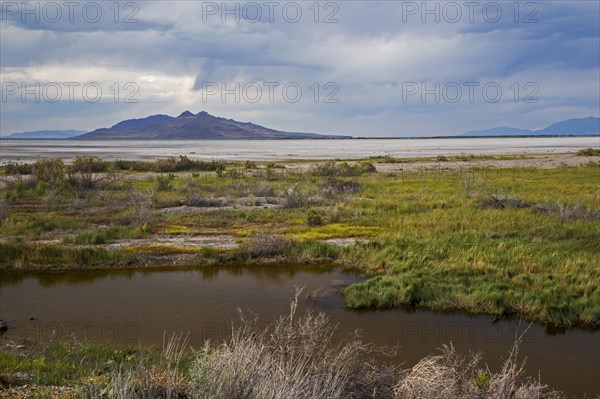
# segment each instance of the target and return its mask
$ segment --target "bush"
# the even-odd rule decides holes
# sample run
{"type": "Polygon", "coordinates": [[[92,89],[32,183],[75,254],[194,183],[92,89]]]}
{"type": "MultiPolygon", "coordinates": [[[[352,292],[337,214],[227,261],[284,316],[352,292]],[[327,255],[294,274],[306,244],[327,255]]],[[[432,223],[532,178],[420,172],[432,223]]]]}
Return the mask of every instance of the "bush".
{"type": "Polygon", "coordinates": [[[113,170],[128,171],[138,171],[143,172],[152,171],[153,167],[152,163],[148,162],[137,161],[119,160],[115,160],[112,165],[113,170]]]}
{"type": "Polygon", "coordinates": [[[154,216],[152,212],[152,197],[151,193],[141,193],[136,191],[132,191],[128,193],[125,203],[128,209],[128,213],[130,217],[130,223],[141,225],[150,225],[154,223],[154,216]]]}
{"type": "Polygon", "coordinates": [[[441,355],[426,357],[403,375],[394,390],[395,398],[410,399],[430,398],[443,399],[484,399],[503,398],[526,399],[537,398],[556,399],[565,397],[560,393],[549,389],[538,380],[525,378],[524,373],[525,362],[518,362],[518,350],[522,338],[517,338],[510,352],[501,369],[495,373],[489,370],[487,366],[481,364],[482,357],[479,353],[467,357],[457,354],[452,345],[444,345],[441,355]]]}
{"type": "Polygon", "coordinates": [[[72,164],[68,167],[69,181],[72,186],[85,189],[89,189],[95,186],[96,182],[94,179],[94,174],[108,171],[108,163],[105,162],[98,158],[90,157],[83,157],[77,156],[72,164]]]}
{"type": "Polygon", "coordinates": [[[4,170],[7,174],[12,175],[29,175],[33,173],[33,164],[27,163],[16,163],[10,162],[4,166],[4,170]]]}
{"type": "Polygon", "coordinates": [[[600,149],[588,148],[584,149],[582,149],[577,152],[577,155],[582,156],[599,156],[600,154],[600,149]]]}
{"type": "Polygon", "coordinates": [[[535,213],[546,214],[556,214],[563,220],[600,221],[600,210],[598,209],[587,208],[578,203],[573,204],[571,205],[558,203],[554,205],[550,205],[538,204],[532,207],[535,213]]]}
{"type": "Polygon", "coordinates": [[[266,234],[258,234],[253,237],[241,247],[242,254],[252,258],[253,257],[269,257],[286,255],[292,249],[292,242],[289,240],[278,236],[266,234]]]}
{"type": "Polygon", "coordinates": [[[316,202],[308,196],[308,194],[304,192],[297,189],[297,187],[293,187],[288,189],[286,193],[283,201],[282,206],[289,209],[300,208],[312,204],[316,202]]]}
{"type": "Polygon", "coordinates": [[[501,193],[497,192],[495,193],[480,194],[477,199],[479,205],[483,208],[489,208],[502,209],[511,207],[516,208],[525,208],[530,206],[527,202],[519,198],[505,195],[501,193]]]}
{"type": "Polygon", "coordinates": [[[173,157],[165,159],[157,160],[154,165],[154,170],[161,173],[185,171],[211,171],[222,172],[226,168],[225,162],[217,160],[205,161],[193,160],[184,155],[182,155],[177,158],[173,157]]]}
{"type": "Polygon", "coordinates": [[[344,176],[348,177],[351,176],[358,176],[367,173],[372,173],[376,172],[376,167],[370,162],[363,162],[353,165],[348,164],[347,162],[337,163],[333,161],[327,161],[316,166],[313,170],[313,174],[317,176],[333,177],[344,176]]]}
{"type": "Polygon", "coordinates": [[[157,191],[169,191],[173,189],[173,180],[175,179],[175,175],[172,173],[167,174],[169,175],[162,175],[162,174],[156,177],[156,182],[155,186],[157,191]]]}
{"type": "Polygon", "coordinates": [[[335,328],[323,313],[315,315],[308,311],[301,317],[296,316],[297,302],[293,302],[289,316],[283,316],[265,328],[259,328],[256,322],[244,319],[241,327],[234,330],[232,337],[217,349],[212,350],[207,346],[200,352],[190,367],[190,390],[194,398],[226,399],[233,398],[260,399],[266,398],[279,399],[300,399],[393,398],[392,386],[397,379],[397,372],[393,367],[379,366],[365,358],[372,354],[385,354],[384,351],[363,343],[355,334],[340,340],[334,338],[335,328]]]}
{"type": "Polygon", "coordinates": [[[4,220],[8,217],[10,213],[10,209],[7,203],[6,202],[5,198],[0,197],[0,226],[4,220]]]}
{"type": "Polygon", "coordinates": [[[64,181],[64,164],[62,160],[57,158],[52,159],[37,160],[33,165],[34,182],[44,182],[48,183],[59,184],[64,181]]]}
{"type": "Polygon", "coordinates": [[[22,249],[14,245],[2,243],[0,243],[0,264],[4,264],[6,265],[12,263],[17,260],[23,258],[24,254],[22,249]]]}
{"type": "Polygon", "coordinates": [[[326,196],[331,197],[340,194],[354,194],[362,192],[362,186],[358,182],[350,180],[351,181],[343,180],[339,179],[335,177],[329,177],[326,182],[321,185],[321,190],[326,196]]]}
{"type": "Polygon", "coordinates": [[[316,210],[312,209],[310,209],[307,215],[306,222],[309,226],[319,226],[323,225],[323,219],[321,215],[316,210]]]}

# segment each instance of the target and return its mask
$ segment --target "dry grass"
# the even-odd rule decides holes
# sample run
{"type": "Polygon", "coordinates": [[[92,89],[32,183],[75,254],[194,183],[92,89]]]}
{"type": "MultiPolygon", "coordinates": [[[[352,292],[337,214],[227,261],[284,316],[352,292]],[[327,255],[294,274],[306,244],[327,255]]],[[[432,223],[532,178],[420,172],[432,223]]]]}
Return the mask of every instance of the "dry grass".
{"type": "Polygon", "coordinates": [[[546,214],[555,214],[565,221],[573,221],[577,220],[584,221],[596,221],[600,220],[600,210],[586,207],[581,205],[579,202],[571,205],[559,203],[552,205],[537,204],[533,208],[534,212],[546,214]]]}
{"type": "Polygon", "coordinates": [[[309,194],[299,189],[297,185],[288,189],[285,194],[282,205],[284,208],[291,209],[304,207],[308,205],[314,205],[319,202],[315,199],[310,197],[309,194]]]}
{"type": "Polygon", "coordinates": [[[498,372],[492,372],[486,365],[482,365],[482,355],[477,353],[466,356],[461,355],[456,352],[452,344],[444,345],[440,355],[430,356],[422,360],[410,370],[405,373],[394,390],[396,399],[509,399],[555,399],[564,398],[561,393],[550,389],[538,380],[524,378],[525,366],[525,361],[519,362],[519,346],[524,335],[517,337],[508,357],[498,372]]]}
{"type": "Polygon", "coordinates": [[[280,236],[267,234],[257,234],[248,241],[242,245],[242,253],[243,253],[250,257],[273,257],[285,255],[289,252],[293,245],[292,241],[286,238],[280,236]]]}
{"type": "Polygon", "coordinates": [[[339,342],[334,341],[335,329],[324,314],[315,315],[307,311],[301,318],[296,315],[297,301],[293,301],[289,315],[279,318],[273,325],[261,330],[256,325],[254,320],[244,319],[241,327],[235,330],[230,340],[214,350],[205,347],[193,364],[190,373],[191,397],[201,399],[226,399],[235,398],[258,399],[301,399],[392,398],[392,387],[397,377],[395,368],[378,366],[367,360],[368,356],[381,351],[353,336],[339,342]]]}
{"type": "Polygon", "coordinates": [[[487,208],[502,209],[511,207],[514,208],[524,208],[529,207],[528,203],[518,197],[506,195],[500,192],[490,193],[479,195],[477,199],[479,204],[483,208],[487,208]]]}

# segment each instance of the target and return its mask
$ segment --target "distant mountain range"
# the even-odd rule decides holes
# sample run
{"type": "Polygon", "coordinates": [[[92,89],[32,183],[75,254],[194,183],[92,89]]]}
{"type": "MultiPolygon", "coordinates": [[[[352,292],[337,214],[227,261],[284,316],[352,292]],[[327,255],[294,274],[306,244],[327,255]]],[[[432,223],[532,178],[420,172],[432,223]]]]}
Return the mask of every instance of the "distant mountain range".
{"type": "Polygon", "coordinates": [[[77,139],[205,139],[280,139],[333,138],[352,138],[348,136],[325,135],[310,133],[285,132],[272,129],[248,122],[240,122],[211,115],[204,111],[197,114],[186,111],[176,117],[165,115],[155,115],[140,119],[125,120],[109,128],[103,128],[78,136],[77,139]]]}
{"type": "Polygon", "coordinates": [[[511,127],[500,127],[483,130],[474,130],[459,135],[463,137],[479,137],[502,136],[536,136],[573,135],[577,136],[582,135],[596,135],[600,134],[600,118],[588,117],[589,118],[571,119],[555,123],[543,129],[535,130],[522,129],[511,127]]]}
{"type": "Polygon", "coordinates": [[[18,133],[14,133],[7,136],[4,138],[11,139],[59,139],[72,138],[80,135],[87,132],[86,131],[74,130],[41,130],[39,131],[33,131],[18,133]]]}
{"type": "MultiPolygon", "coordinates": [[[[122,121],[109,128],[98,129],[88,133],[77,130],[46,130],[16,133],[1,138],[6,139],[84,139],[88,140],[101,139],[190,139],[298,139],[335,138],[351,138],[351,136],[328,135],[279,131],[248,122],[240,122],[211,115],[206,112],[193,113],[186,111],[177,117],[159,114],[139,119],[133,119],[122,121]]],[[[555,123],[543,129],[533,130],[510,127],[499,127],[482,130],[473,130],[453,137],[491,137],[514,136],[567,136],[600,135],[600,118],[588,117],[589,118],[571,119],[555,123]]]]}

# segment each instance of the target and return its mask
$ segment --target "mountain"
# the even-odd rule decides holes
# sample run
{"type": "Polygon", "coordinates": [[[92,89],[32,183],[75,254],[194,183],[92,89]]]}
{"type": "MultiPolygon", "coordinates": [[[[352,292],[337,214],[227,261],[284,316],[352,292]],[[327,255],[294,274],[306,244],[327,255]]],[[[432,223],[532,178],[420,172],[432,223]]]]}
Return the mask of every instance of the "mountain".
{"type": "Polygon", "coordinates": [[[600,118],[588,117],[589,118],[577,119],[571,119],[555,123],[543,129],[535,131],[538,134],[553,135],[570,134],[579,135],[600,134],[600,118]]]}
{"type": "Polygon", "coordinates": [[[7,139],[58,139],[71,138],[85,133],[85,131],[73,130],[42,130],[38,131],[31,131],[19,133],[14,133],[2,138],[7,139]]]}
{"type": "Polygon", "coordinates": [[[596,135],[600,134],[600,118],[592,117],[587,118],[571,119],[555,123],[543,129],[533,130],[523,129],[508,127],[500,127],[483,130],[474,130],[459,135],[465,137],[508,136],[532,136],[541,135],[552,136],[565,135],[569,136],[588,135],[596,135]]]}
{"type": "Polygon", "coordinates": [[[350,136],[338,136],[278,131],[248,122],[240,122],[211,115],[204,111],[196,114],[186,111],[176,117],[164,115],[155,115],[140,119],[125,120],[109,128],[103,128],[81,135],[77,139],[289,139],[312,138],[350,138],[350,136]]]}

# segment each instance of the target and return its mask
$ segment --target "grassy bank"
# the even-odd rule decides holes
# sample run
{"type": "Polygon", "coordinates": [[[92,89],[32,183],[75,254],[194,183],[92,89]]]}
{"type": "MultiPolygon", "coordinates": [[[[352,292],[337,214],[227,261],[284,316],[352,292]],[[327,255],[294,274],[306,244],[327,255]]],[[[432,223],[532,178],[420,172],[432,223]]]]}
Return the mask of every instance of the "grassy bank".
{"type": "Polygon", "coordinates": [[[563,394],[550,390],[538,380],[524,378],[524,364],[520,361],[518,352],[519,338],[499,370],[490,370],[484,363],[480,354],[465,356],[457,353],[452,346],[445,346],[439,355],[427,357],[410,369],[401,369],[373,359],[376,355],[384,358],[393,348],[379,348],[363,342],[355,334],[339,341],[333,338],[335,329],[325,315],[307,312],[301,316],[296,314],[297,302],[293,302],[289,314],[261,328],[256,320],[244,319],[235,327],[231,337],[222,343],[212,344],[208,341],[202,348],[193,350],[187,344],[185,335],[177,334],[165,338],[162,350],[132,349],[89,343],[61,342],[25,347],[8,344],[0,353],[0,398],[88,398],[92,399],[133,398],[279,399],[338,399],[357,398],[422,399],[563,398],[563,394]]]}
{"type": "Polygon", "coordinates": [[[401,305],[492,314],[498,317],[517,315],[551,325],[600,327],[600,215],[598,187],[600,168],[595,153],[575,155],[590,162],[576,167],[483,167],[477,158],[467,157],[462,167],[448,163],[459,159],[428,160],[426,168],[412,160],[381,158],[353,162],[235,163],[193,161],[183,157],[153,162],[105,161],[83,157],[68,165],[59,160],[40,161],[34,164],[14,164],[3,167],[0,198],[0,265],[3,270],[47,270],[174,265],[209,265],[237,262],[271,262],[279,259],[300,262],[337,262],[368,278],[364,282],[345,289],[346,305],[355,308],[388,308],[401,305]]]}

